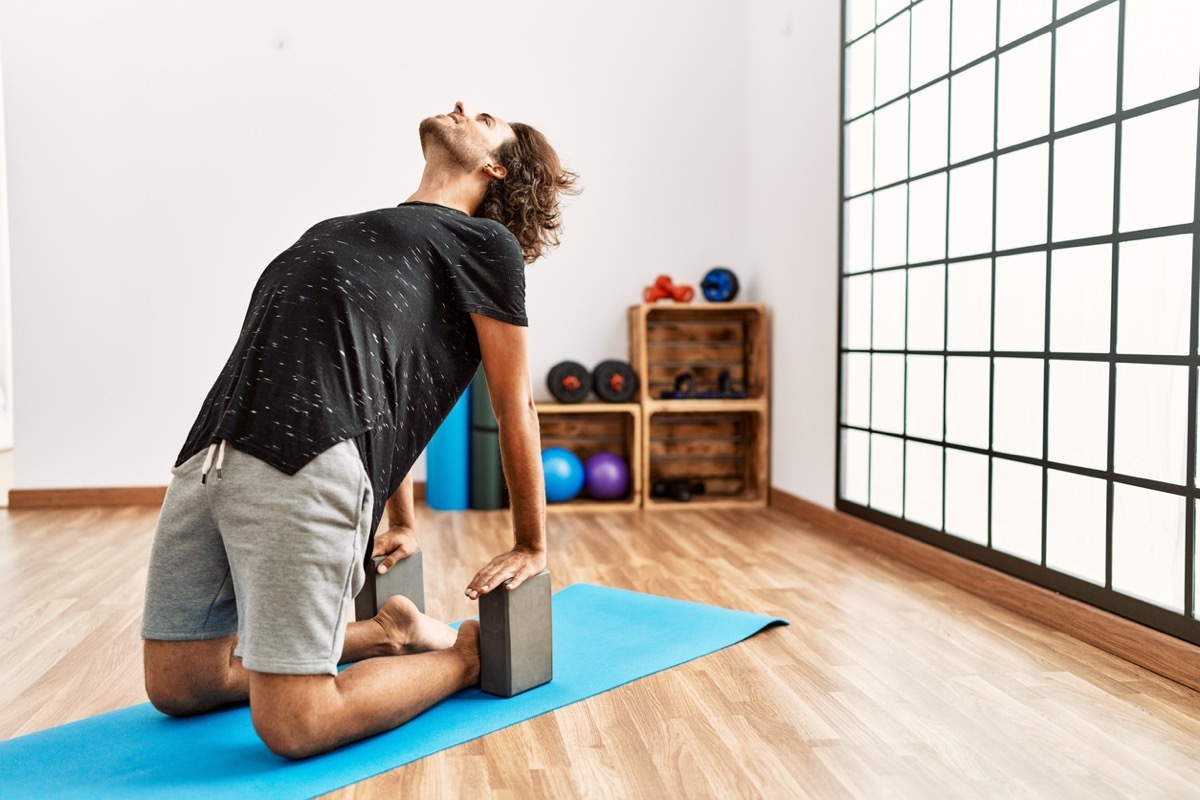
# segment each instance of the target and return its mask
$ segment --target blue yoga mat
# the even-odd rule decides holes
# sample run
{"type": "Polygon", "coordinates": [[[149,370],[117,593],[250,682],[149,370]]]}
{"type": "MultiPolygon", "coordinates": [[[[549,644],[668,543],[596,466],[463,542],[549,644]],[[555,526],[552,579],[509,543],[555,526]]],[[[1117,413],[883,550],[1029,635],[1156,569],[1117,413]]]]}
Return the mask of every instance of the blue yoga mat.
{"type": "Polygon", "coordinates": [[[428,755],[732,645],[772,625],[788,623],[778,618],[588,584],[574,584],[553,595],[554,681],[510,699],[497,698],[473,689],[457,693],[394,731],[297,763],[271,755],[253,730],[247,706],[185,719],[168,718],[145,703],[0,743],[0,798],[194,797],[203,798],[269,796],[273,798],[311,797],[346,786],[428,755]]]}

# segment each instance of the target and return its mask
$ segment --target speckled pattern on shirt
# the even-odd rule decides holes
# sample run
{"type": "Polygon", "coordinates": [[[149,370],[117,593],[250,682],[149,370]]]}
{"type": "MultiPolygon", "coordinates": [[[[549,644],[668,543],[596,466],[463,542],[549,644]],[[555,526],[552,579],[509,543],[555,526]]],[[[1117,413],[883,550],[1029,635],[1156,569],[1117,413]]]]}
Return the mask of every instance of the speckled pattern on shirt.
{"type": "Polygon", "coordinates": [[[320,222],[270,263],[256,284],[237,344],[208,395],[178,459],[177,466],[219,438],[291,475],[339,440],[355,439],[375,492],[375,525],[380,521],[385,504],[472,379],[481,359],[471,312],[516,325],[526,326],[524,264],[518,241],[501,224],[438,205],[412,202],[320,222]]]}

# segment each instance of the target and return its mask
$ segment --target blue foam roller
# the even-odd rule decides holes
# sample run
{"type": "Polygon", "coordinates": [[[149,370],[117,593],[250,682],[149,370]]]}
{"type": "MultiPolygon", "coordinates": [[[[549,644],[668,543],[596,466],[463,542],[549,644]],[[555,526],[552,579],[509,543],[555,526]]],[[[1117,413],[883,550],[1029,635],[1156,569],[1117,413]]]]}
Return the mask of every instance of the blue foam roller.
{"type": "Polygon", "coordinates": [[[426,500],[430,507],[439,510],[465,510],[469,504],[469,481],[470,467],[469,452],[470,430],[470,389],[463,394],[426,447],[426,500]]]}

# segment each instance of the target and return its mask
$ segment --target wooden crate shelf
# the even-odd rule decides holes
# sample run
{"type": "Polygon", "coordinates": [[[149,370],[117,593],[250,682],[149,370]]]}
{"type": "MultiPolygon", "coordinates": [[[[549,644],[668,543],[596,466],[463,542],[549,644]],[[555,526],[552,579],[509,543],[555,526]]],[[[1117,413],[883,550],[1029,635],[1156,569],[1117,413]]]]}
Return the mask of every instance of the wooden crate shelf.
{"type": "Polygon", "coordinates": [[[547,503],[547,512],[552,513],[591,511],[636,510],[642,505],[642,431],[641,405],[634,403],[611,404],[607,403],[565,404],[548,402],[537,404],[543,448],[562,447],[573,452],[584,461],[597,453],[607,451],[621,456],[629,467],[630,489],[625,499],[601,501],[588,498],[585,490],[575,499],[565,503],[547,503]]]}
{"type": "Polygon", "coordinates": [[[690,410],[657,410],[648,406],[644,408],[643,433],[643,504],[646,509],[680,509],[689,507],[738,506],[766,506],[768,475],[768,421],[766,408],[690,410]],[[677,479],[704,483],[705,491],[686,503],[650,496],[656,482],[677,479]]]}
{"type": "Polygon", "coordinates": [[[721,372],[728,372],[735,389],[745,392],[747,400],[764,400],[769,396],[768,375],[767,325],[765,305],[755,303],[698,303],[680,304],[664,303],[633,306],[628,312],[630,360],[640,377],[639,400],[644,403],[663,399],[661,393],[674,389],[677,376],[685,371],[691,374],[698,392],[716,391],[721,372]]]}
{"type": "Polygon", "coordinates": [[[628,311],[630,361],[640,378],[639,399],[642,412],[642,502],[645,509],[685,509],[691,507],[731,507],[766,506],[768,497],[769,439],[768,322],[765,305],[756,303],[663,304],[634,305],[628,311]],[[683,372],[692,374],[698,393],[715,391],[722,371],[728,371],[734,388],[745,392],[746,398],[662,398],[663,390],[674,390],[676,377],[683,372]],[[706,490],[687,503],[651,496],[656,481],[684,478],[704,483],[706,490]]]}

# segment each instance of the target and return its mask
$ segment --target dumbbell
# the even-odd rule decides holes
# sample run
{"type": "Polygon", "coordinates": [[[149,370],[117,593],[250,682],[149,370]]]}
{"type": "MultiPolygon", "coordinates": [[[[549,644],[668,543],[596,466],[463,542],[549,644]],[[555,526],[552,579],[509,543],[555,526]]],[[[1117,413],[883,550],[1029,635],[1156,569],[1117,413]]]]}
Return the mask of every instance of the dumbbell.
{"type": "Polygon", "coordinates": [[[378,565],[383,560],[383,556],[369,560],[366,566],[366,578],[363,586],[355,599],[355,615],[357,620],[362,621],[374,617],[387,598],[397,595],[404,595],[414,602],[420,612],[424,613],[423,551],[419,549],[406,558],[400,560],[383,575],[378,574],[378,565]]]}
{"type": "Polygon", "coordinates": [[[481,688],[484,692],[502,697],[511,697],[547,683],[552,679],[553,665],[551,598],[551,580],[549,570],[543,570],[513,591],[507,589],[508,581],[479,598],[481,688]]]}
{"type": "Polygon", "coordinates": [[[670,298],[679,303],[686,303],[691,301],[695,294],[694,288],[687,285],[675,285],[668,275],[659,275],[654,284],[645,288],[643,295],[644,302],[649,303],[657,302],[658,300],[670,298]]]}

